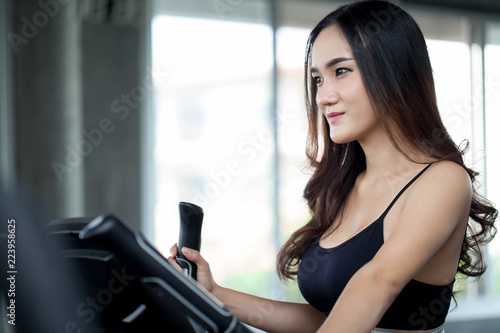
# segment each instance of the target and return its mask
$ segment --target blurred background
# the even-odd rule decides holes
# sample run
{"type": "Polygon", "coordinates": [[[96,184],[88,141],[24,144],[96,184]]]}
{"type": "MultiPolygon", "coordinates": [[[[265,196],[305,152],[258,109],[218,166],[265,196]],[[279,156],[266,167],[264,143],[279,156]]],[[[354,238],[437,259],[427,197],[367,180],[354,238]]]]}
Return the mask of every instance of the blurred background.
{"type": "MultiPolygon", "coordinates": [[[[5,186],[22,186],[39,199],[49,220],[67,217],[100,215],[105,212],[116,212],[140,230],[166,255],[177,239],[179,228],[178,201],[194,202],[205,209],[202,252],[210,263],[217,281],[224,286],[275,299],[303,301],[294,282],[284,286],[277,278],[274,270],[276,253],[291,233],[308,219],[308,211],[301,194],[309,176],[304,152],[307,129],[303,93],[303,69],[305,45],[309,31],[325,15],[345,1],[242,0],[0,0],[0,177],[5,186]]],[[[426,37],[434,71],[439,105],[444,121],[457,144],[469,139],[470,148],[466,156],[468,165],[481,172],[479,191],[496,203],[500,202],[500,131],[495,129],[500,122],[500,2],[496,0],[414,0],[390,2],[400,5],[415,17],[426,37]]],[[[500,325],[500,236],[486,250],[489,270],[479,282],[460,279],[456,285],[458,305],[448,316],[447,332],[497,332],[500,325]]]]}

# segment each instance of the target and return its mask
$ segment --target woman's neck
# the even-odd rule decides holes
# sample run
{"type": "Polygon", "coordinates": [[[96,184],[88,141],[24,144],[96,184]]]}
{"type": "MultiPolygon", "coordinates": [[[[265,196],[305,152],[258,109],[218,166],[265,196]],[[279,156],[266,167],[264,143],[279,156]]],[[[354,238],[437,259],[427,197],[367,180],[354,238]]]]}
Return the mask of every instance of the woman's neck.
{"type": "Polygon", "coordinates": [[[404,154],[394,146],[388,136],[384,133],[369,142],[359,142],[364,152],[366,159],[366,171],[364,175],[364,179],[370,179],[375,180],[393,175],[403,175],[407,172],[412,172],[414,169],[419,167],[418,163],[412,161],[408,158],[409,157],[415,161],[424,162],[425,160],[422,155],[415,153],[414,149],[407,147],[402,147],[406,153],[408,152],[408,157],[404,154]]]}

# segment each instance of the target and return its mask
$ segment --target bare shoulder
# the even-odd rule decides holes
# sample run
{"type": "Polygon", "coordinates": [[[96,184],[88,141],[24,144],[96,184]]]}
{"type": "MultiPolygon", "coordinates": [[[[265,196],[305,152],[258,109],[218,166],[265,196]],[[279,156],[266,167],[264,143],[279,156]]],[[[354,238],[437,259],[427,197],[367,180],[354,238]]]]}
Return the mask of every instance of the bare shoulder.
{"type": "Polygon", "coordinates": [[[466,170],[458,164],[450,161],[442,161],[434,163],[422,176],[420,180],[416,182],[413,195],[418,197],[436,200],[438,202],[450,202],[450,204],[467,205],[470,201],[472,197],[472,185],[470,177],[466,170]]]}
{"type": "Polygon", "coordinates": [[[470,176],[464,168],[458,164],[451,161],[442,161],[434,163],[426,172],[424,179],[426,179],[428,183],[433,183],[437,186],[447,185],[453,187],[458,186],[458,187],[462,186],[468,188],[472,187],[470,176]]]}

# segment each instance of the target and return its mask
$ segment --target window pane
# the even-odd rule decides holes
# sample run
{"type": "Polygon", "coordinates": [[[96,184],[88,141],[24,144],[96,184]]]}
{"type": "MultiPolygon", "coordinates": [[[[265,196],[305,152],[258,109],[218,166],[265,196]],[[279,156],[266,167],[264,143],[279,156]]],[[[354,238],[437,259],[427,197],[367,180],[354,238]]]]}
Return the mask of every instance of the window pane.
{"type": "Polygon", "coordinates": [[[271,235],[272,221],[271,178],[273,146],[273,135],[269,121],[272,63],[272,30],[268,25],[262,24],[171,16],[156,16],[152,25],[153,61],[154,71],[166,73],[167,79],[156,86],[156,114],[157,120],[155,157],[158,183],[155,216],[155,243],[165,254],[178,238],[178,202],[186,201],[201,205],[205,211],[202,252],[211,263],[216,280],[226,286],[254,293],[266,293],[266,284],[253,285],[244,281],[260,282],[270,276],[274,269],[275,255],[271,235]]]}
{"type": "MultiPolygon", "coordinates": [[[[280,205],[279,209],[281,220],[282,245],[295,230],[304,225],[308,218],[308,208],[303,196],[303,190],[310,176],[304,169],[306,165],[305,147],[308,127],[304,99],[304,88],[303,77],[305,48],[310,29],[291,27],[280,27],[277,31],[277,62],[279,77],[278,95],[279,133],[279,146],[280,186],[280,205]]],[[[287,289],[287,300],[303,301],[295,283],[290,283],[291,288],[287,289]]]]}
{"type": "Polygon", "coordinates": [[[434,74],[434,78],[439,110],[444,123],[454,142],[459,145],[463,140],[472,140],[471,114],[471,81],[470,74],[471,70],[470,61],[470,48],[467,43],[441,40],[426,40],[434,74]],[[453,53],[453,58],[448,55],[453,53]]]}
{"type": "MultiPolygon", "coordinates": [[[[487,25],[487,44],[485,48],[485,102],[485,130],[486,146],[487,150],[486,157],[486,173],[487,177],[486,190],[488,199],[495,203],[498,209],[498,203],[500,203],[500,175],[498,171],[500,168],[500,151],[497,146],[500,141],[500,133],[498,130],[498,124],[500,124],[500,64],[498,60],[500,57],[500,24],[487,25]]],[[[489,251],[491,262],[489,269],[493,284],[492,288],[495,295],[500,295],[500,237],[497,236],[489,246],[489,251]]]]}

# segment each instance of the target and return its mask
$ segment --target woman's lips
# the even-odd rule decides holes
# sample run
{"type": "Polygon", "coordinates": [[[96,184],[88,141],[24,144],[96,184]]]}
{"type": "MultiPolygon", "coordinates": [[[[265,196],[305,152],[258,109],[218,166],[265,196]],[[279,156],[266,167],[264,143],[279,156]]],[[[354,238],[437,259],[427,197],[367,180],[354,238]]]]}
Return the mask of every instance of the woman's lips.
{"type": "Polygon", "coordinates": [[[332,123],[340,119],[345,113],[341,112],[332,112],[328,114],[327,115],[327,116],[330,122],[332,123]]]}

